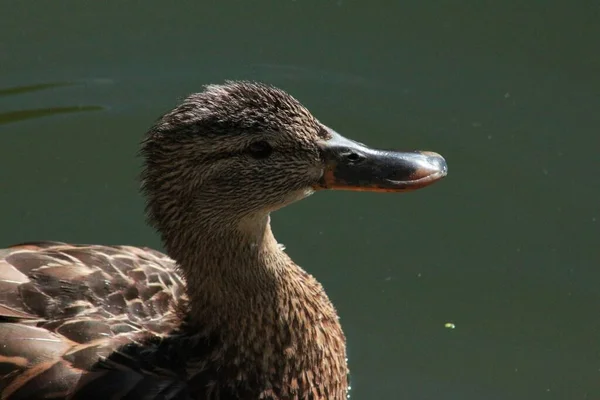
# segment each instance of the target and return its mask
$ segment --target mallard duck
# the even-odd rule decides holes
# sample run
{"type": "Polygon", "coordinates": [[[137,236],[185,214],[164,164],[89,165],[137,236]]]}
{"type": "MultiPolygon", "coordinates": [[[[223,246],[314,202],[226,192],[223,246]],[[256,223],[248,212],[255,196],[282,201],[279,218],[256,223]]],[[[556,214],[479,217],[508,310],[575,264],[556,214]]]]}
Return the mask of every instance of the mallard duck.
{"type": "Polygon", "coordinates": [[[345,400],[348,392],[348,372],[344,335],[335,309],[319,282],[288,257],[271,232],[270,213],[322,189],[399,192],[425,187],[447,175],[446,161],[437,153],[379,151],[345,138],[317,120],[299,101],[280,89],[254,82],[230,82],[206,87],[201,93],[193,94],[157,121],[144,138],[141,151],[144,162],[141,191],[146,195],[148,220],[161,235],[167,255],[147,248],[124,246],[78,245],[55,242],[24,243],[0,250],[0,399],[188,399],[345,400]]]}

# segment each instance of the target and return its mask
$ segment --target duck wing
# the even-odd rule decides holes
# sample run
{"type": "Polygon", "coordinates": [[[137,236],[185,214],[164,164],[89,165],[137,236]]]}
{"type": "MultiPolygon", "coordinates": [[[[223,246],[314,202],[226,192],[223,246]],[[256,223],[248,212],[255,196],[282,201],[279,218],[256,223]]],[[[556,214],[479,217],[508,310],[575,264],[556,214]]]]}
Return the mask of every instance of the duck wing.
{"type": "Polygon", "coordinates": [[[129,355],[118,356],[120,349],[133,345],[143,350],[147,343],[157,343],[178,326],[179,322],[175,308],[176,301],[185,296],[184,284],[177,272],[174,260],[152,249],[124,246],[76,245],[55,242],[24,243],[0,250],[0,399],[122,399],[126,398],[147,399],[187,399],[185,385],[176,373],[143,366],[129,355]]]}

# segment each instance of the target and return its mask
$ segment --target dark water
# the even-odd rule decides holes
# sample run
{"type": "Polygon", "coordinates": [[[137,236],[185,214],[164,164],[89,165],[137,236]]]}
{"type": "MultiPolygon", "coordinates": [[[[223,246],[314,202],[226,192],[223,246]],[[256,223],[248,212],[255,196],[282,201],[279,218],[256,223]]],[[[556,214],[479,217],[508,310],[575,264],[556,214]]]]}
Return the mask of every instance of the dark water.
{"type": "Polygon", "coordinates": [[[136,176],[138,172],[137,145],[146,128],[178,99],[207,83],[240,78],[262,80],[285,88],[306,104],[320,120],[346,135],[375,146],[435,150],[448,159],[450,176],[433,187],[412,194],[320,193],[273,216],[276,233],[294,259],[322,281],[339,310],[349,343],[354,399],[514,399],[600,399],[600,44],[600,6],[597,2],[521,1],[442,2],[290,1],[172,3],[149,1],[140,2],[43,1],[4,1],[0,12],[0,246],[26,240],[49,239],[78,242],[119,243],[160,246],[156,236],[144,223],[136,176]]]}

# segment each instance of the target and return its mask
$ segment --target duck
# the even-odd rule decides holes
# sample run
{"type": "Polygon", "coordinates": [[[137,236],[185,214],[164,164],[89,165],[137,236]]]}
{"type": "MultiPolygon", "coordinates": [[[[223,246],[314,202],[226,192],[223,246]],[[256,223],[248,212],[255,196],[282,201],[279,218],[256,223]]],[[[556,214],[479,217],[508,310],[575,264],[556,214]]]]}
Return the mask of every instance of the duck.
{"type": "Polygon", "coordinates": [[[404,152],[379,150],[346,138],[318,120],[301,102],[283,90],[264,83],[249,81],[229,81],[205,86],[200,93],[191,94],[157,120],[142,139],[140,154],[143,160],[141,191],[145,197],[148,223],[159,233],[165,252],[144,247],[36,242],[19,243],[0,250],[0,400],[51,399],[239,400],[244,399],[285,400],[345,400],[349,392],[349,371],[346,354],[346,339],[336,310],[319,281],[292,261],[275,238],[270,225],[270,214],[314,193],[330,189],[379,192],[406,192],[428,186],[447,175],[447,161],[438,153],[423,151],[404,152]]]}

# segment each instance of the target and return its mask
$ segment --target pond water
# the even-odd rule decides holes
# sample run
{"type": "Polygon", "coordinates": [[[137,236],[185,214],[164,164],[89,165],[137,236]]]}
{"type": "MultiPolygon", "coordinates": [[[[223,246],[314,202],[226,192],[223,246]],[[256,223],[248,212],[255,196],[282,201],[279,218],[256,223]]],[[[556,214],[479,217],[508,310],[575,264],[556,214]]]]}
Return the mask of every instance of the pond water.
{"type": "Polygon", "coordinates": [[[138,144],[146,129],[179,99],[207,84],[232,79],[254,79],[280,86],[302,101],[320,120],[346,136],[377,147],[431,150],[445,155],[449,166],[449,177],[429,188],[409,194],[390,195],[342,192],[320,193],[273,215],[274,231],[291,256],[322,282],[339,311],[348,340],[353,399],[546,400],[600,399],[600,134],[600,23],[600,6],[594,2],[535,2],[503,1],[470,2],[262,1],[238,1],[171,3],[149,0],[142,2],[5,2],[0,20],[0,246],[28,240],[161,246],[157,236],[144,222],[143,201],[138,192],[138,144]]]}

